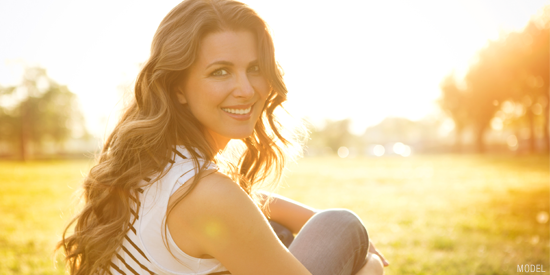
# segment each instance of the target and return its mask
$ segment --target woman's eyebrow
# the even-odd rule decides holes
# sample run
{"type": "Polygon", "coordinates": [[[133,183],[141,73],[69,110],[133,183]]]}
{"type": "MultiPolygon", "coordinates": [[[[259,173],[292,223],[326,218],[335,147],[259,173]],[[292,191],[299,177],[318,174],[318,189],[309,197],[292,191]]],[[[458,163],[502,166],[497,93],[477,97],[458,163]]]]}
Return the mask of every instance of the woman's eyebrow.
{"type": "Polygon", "coordinates": [[[235,65],[233,63],[228,61],[223,61],[224,60],[220,61],[217,61],[213,62],[208,65],[207,65],[205,69],[207,69],[211,67],[211,66],[218,65],[222,65],[231,66],[235,65]]]}
{"type": "MultiPolygon", "coordinates": [[[[217,65],[234,66],[234,64],[233,63],[228,61],[221,60],[219,61],[215,61],[207,65],[205,69],[207,69],[206,70],[212,66],[217,65]]],[[[253,65],[257,65],[258,64],[258,60],[257,59],[250,62],[249,61],[249,66],[253,65]]]]}

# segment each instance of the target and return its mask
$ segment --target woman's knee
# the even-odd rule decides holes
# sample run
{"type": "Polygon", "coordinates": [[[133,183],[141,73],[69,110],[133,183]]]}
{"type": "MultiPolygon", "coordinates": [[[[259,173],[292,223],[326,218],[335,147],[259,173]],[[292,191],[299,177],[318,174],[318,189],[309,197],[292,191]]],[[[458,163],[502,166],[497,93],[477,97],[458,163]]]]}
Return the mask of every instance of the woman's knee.
{"type": "MultiPolygon", "coordinates": [[[[347,270],[348,274],[357,271],[365,264],[369,243],[368,235],[361,221],[357,215],[351,211],[344,209],[328,209],[316,213],[306,224],[302,229],[290,247],[290,251],[314,274],[313,270],[317,270],[318,266],[315,261],[309,262],[308,259],[324,259],[325,262],[329,260],[337,265],[337,269],[347,270]],[[311,250],[315,252],[315,255],[310,255],[311,250]]],[[[330,274],[340,274],[339,271],[330,274]]]]}
{"type": "Polygon", "coordinates": [[[353,212],[347,209],[337,208],[331,209],[323,210],[315,214],[311,219],[317,219],[327,224],[332,224],[348,231],[355,232],[362,240],[368,244],[368,234],[365,227],[362,222],[360,218],[353,212]]]}
{"type": "Polygon", "coordinates": [[[335,208],[333,209],[329,209],[323,210],[315,214],[312,218],[321,219],[327,222],[333,222],[342,225],[350,226],[355,227],[360,227],[365,228],[359,217],[353,212],[347,209],[339,208],[335,208]]]}

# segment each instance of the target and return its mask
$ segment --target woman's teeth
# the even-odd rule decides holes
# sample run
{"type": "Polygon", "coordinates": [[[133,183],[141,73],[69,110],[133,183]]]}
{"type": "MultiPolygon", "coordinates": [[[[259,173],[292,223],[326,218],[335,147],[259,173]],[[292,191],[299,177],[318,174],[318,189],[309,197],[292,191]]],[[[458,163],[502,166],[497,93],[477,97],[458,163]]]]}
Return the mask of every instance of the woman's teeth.
{"type": "Polygon", "coordinates": [[[222,108],[223,111],[234,114],[241,114],[239,115],[248,114],[250,112],[252,107],[250,107],[246,109],[232,109],[222,108]]]}

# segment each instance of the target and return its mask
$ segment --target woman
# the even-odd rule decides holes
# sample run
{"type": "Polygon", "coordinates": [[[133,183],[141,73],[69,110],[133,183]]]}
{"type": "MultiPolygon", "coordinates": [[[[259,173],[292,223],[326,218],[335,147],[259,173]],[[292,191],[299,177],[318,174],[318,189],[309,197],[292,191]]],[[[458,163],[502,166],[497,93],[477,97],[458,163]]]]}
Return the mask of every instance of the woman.
{"type": "Polygon", "coordinates": [[[278,179],[282,172],[285,160],[291,155],[293,143],[282,135],[283,128],[273,113],[286,99],[287,91],[274,58],[273,43],[264,21],[250,8],[239,2],[228,0],[187,0],[175,7],[160,24],[152,43],[151,56],[138,76],[135,88],[135,96],[104,146],[97,165],[92,168],[84,183],[85,207],[74,220],[74,234],[66,236],[67,228],[60,246],[64,248],[71,274],[383,274],[380,255],[369,242],[365,228],[355,214],[346,210],[327,210],[318,212],[281,197],[270,200],[268,195],[255,191],[261,182],[278,179]],[[232,157],[226,148],[230,140],[241,140],[242,148],[232,157]],[[288,236],[280,241],[268,222],[267,215],[280,236],[288,236]],[[292,242],[292,233],[298,234],[292,242]],[[290,243],[288,250],[283,243],[290,243]],[[366,255],[369,248],[373,253],[366,255]]]}

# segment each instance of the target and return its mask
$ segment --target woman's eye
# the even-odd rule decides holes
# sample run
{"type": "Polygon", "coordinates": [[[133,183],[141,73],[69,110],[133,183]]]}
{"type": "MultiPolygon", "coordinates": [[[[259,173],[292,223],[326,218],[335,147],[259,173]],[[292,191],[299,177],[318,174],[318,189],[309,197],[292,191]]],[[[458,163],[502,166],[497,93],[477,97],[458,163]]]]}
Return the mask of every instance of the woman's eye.
{"type": "Polygon", "coordinates": [[[214,76],[223,76],[228,74],[227,70],[225,69],[220,69],[215,71],[211,74],[214,76]]]}
{"type": "Polygon", "coordinates": [[[253,66],[249,68],[249,72],[256,73],[260,71],[260,69],[258,65],[254,65],[256,66],[253,66]]]}

